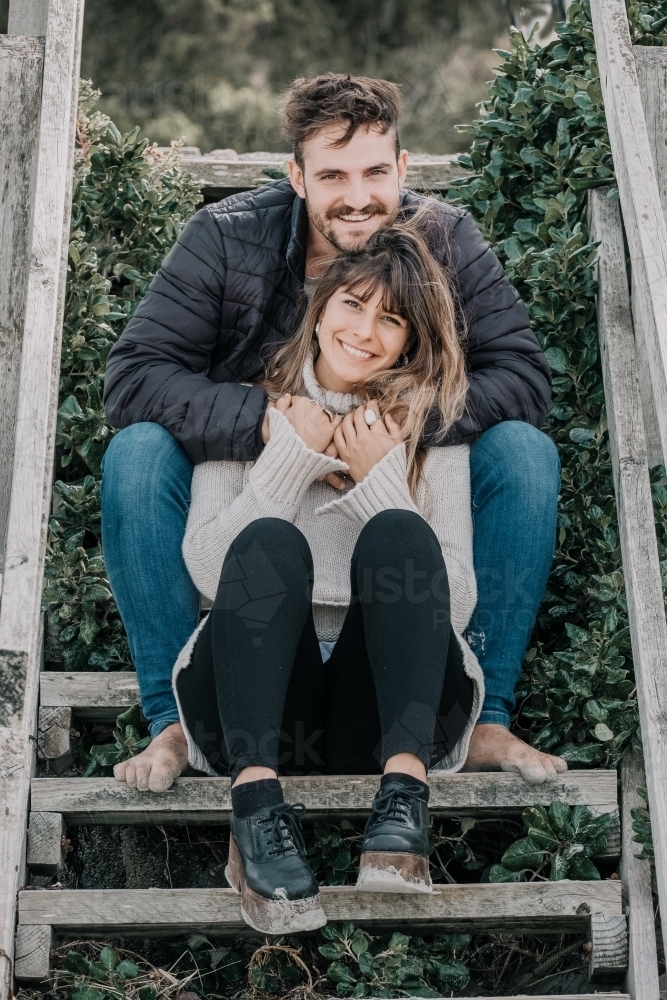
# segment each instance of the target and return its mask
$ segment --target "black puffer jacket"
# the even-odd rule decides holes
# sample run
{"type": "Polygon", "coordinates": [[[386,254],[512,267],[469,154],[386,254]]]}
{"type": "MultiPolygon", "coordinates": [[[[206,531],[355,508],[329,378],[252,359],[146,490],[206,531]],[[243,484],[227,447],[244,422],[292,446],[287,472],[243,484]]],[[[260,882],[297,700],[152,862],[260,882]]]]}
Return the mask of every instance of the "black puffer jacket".
{"type": "MultiPolygon", "coordinates": [[[[261,450],[261,426],[267,399],[263,389],[245,384],[263,371],[260,349],[283,340],[295,332],[306,308],[303,290],[307,220],[304,202],[296,196],[288,181],[279,181],[202,208],[188,223],[151,284],[149,290],[109,356],[105,384],[107,420],[116,428],[147,420],[160,423],[174,435],[194,463],[220,459],[253,460],[261,450]]],[[[551,395],[548,364],[529,326],[526,309],[468,213],[438,202],[442,230],[431,234],[432,251],[454,276],[468,325],[467,361],[470,381],[466,413],[451,429],[446,443],[472,442],[483,430],[505,419],[518,419],[540,426],[551,395]]],[[[423,200],[417,195],[405,191],[402,205],[408,214],[423,200]]],[[[426,443],[438,423],[435,419],[427,424],[426,443]]]]}

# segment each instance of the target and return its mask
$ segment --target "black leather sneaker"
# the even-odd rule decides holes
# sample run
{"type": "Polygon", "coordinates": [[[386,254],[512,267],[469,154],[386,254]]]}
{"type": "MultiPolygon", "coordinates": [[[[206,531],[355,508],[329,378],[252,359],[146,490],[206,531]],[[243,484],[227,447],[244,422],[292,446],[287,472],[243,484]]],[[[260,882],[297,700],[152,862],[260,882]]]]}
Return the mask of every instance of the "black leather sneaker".
{"type": "Polygon", "coordinates": [[[304,842],[299,817],[305,808],[301,803],[292,805],[283,802],[266,808],[240,819],[232,815],[231,823],[229,857],[225,875],[231,887],[241,894],[241,908],[244,919],[251,927],[263,933],[276,935],[312,930],[322,927],[326,921],[317,882],[306,859],[304,842]]]}
{"type": "Polygon", "coordinates": [[[430,826],[428,806],[419,795],[418,785],[412,788],[404,783],[388,781],[375,795],[371,814],[366,824],[356,888],[363,891],[409,893],[432,892],[432,884],[429,872],[429,832],[430,826]]]}

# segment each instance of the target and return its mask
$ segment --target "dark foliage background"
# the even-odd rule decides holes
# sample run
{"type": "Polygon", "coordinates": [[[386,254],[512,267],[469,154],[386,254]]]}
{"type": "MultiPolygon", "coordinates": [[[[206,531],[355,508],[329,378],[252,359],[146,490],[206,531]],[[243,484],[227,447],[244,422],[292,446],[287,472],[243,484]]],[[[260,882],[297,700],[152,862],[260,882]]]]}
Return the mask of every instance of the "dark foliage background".
{"type": "MultiPolygon", "coordinates": [[[[100,106],[124,133],[139,124],[143,134],[165,146],[177,137],[206,150],[231,147],[239,151],[285,149],[277,119],[278,94],[293,78],[330,70],[384,76],[403,85],[406,109],[402,124],[402,142],[414,152],[441,153],[466,149],[466,141],[453,129],[456,122],[472,120],[475,103],[484,98],[494,59],[492,45],[505,44],[510,18],[517,24],[538,14],[547,35],[555,19],[551,0],[346,0],[140,0],[86,0],[82,76],[91,78],[104,94],[100,106]]],[[[8,0],[0,0],[0,30],[5,30],[8,0]]],[[[557,9],[564,0],[553,0],[557,9]]]]}

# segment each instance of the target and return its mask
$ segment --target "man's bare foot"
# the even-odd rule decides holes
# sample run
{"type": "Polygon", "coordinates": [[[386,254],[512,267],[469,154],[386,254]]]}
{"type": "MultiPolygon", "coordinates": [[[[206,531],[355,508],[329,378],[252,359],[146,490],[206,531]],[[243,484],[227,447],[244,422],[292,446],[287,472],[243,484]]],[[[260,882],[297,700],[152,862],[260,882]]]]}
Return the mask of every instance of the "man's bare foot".
{"type": "Polygon", "coordinates": [[[532,784],[541,784],[547,781],[555,781],[559,774],[567,770],[567,764],[561,758],[538,751],[512,734],[504,726],[497,724],[479,724],[474,727],[470,742],[468,757],[464,766],[463,771],[481,771],[498,770],[519,772],[526,781],[532,784]]]}
{"type": "Polygon", "coordinates": [[[140,791],[162,792],[169,788],[175,779],[184,771],[188,764],[187,744],[180,721],[170,725],[157,735],[143,752],[128,760],[114,765],[114,776],[117,780],[124,781],[130,786],[140,791]]]}

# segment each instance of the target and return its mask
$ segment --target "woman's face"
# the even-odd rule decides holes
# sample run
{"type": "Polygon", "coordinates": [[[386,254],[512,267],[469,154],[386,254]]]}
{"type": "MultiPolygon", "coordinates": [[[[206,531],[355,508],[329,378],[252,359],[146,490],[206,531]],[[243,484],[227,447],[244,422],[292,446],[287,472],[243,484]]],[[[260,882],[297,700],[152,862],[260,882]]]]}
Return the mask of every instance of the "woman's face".
{"type": "Polygon", "coordinates": [[[353,293],[340,288],[330,297],[320,318],[318,337],[320,352],[315,365],[315,374],[323,388],[344,392],[351,385],[362,380],[371,373],[392,368],[407,346],[409,330],[407,320],[382,308],[383,293],[381,288],[365,303],[353,293]]]}

